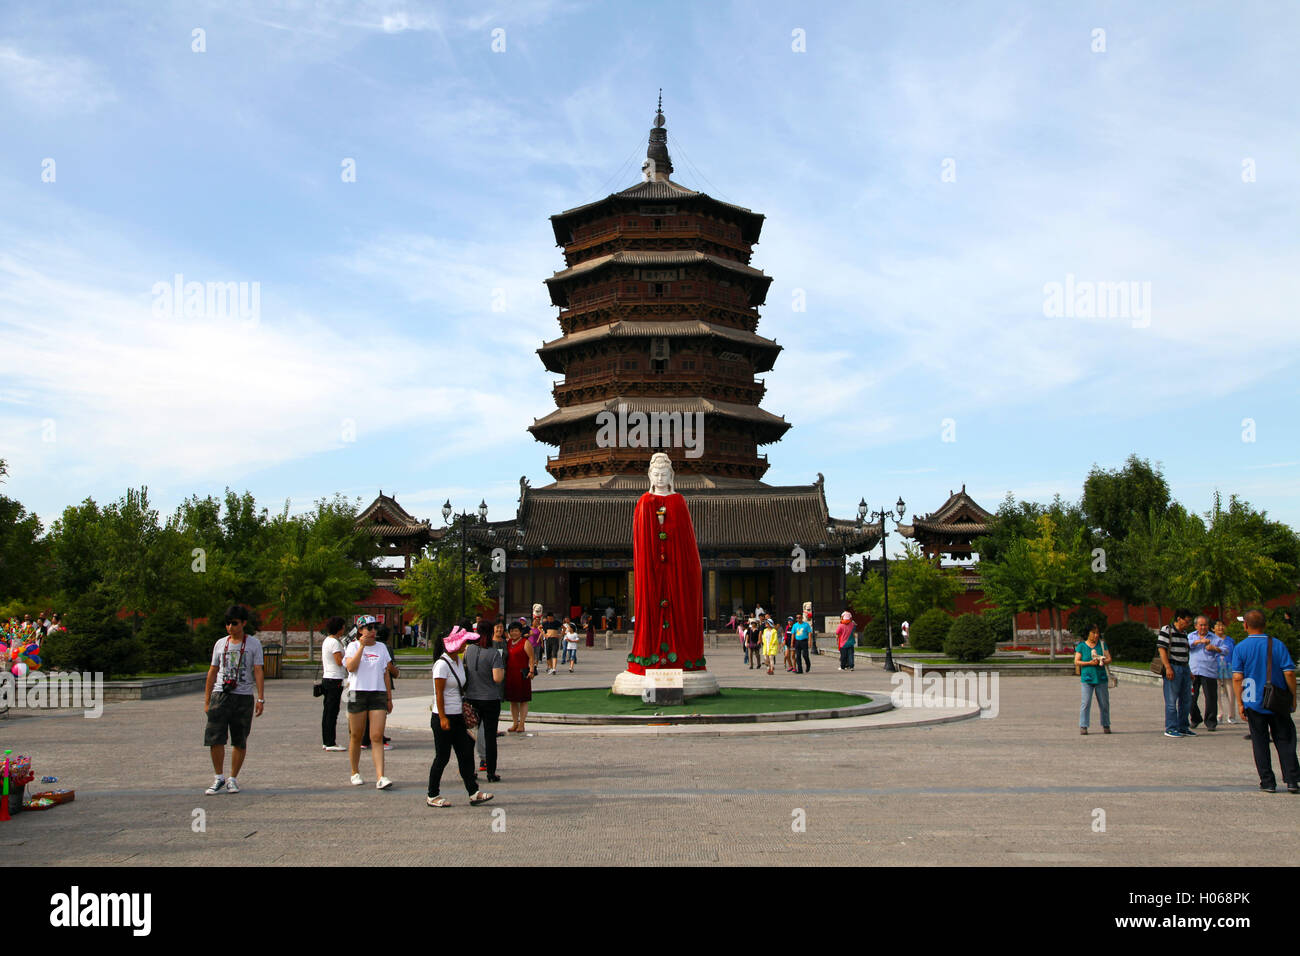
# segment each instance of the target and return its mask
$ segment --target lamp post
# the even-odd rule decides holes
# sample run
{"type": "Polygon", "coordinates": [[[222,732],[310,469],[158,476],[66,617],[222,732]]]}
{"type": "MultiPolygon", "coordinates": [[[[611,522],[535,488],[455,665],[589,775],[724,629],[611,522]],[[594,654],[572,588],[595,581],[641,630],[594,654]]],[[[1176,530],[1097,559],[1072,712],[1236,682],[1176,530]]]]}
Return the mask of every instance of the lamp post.
{"type": "MultiPolygon", "coordinates": [[[[884,668],[888,673],[897,671],[892,654],[892,630],[890,618],[888,583],[887,518],[899,525],[905,512],[905,503],[900,496],[893,511],[886,510],[870,513],[864,499],[859,503],[859,516],[869,515],[871,519],[879,519],[881,530],[882,558],[883,556],[882,575],[884,590],[884,613],[887,642],[884,668]]],[[[863,576],[865,577],[866,561],[863,561],[863,576]]]]}
{"type": "MultiPolygon", "coordinates": [[[[468,524],[472,517],[467,511],[454,515],[459,521],[461,528],[461,590],[460,613],[461,618],[467,616],[466,599],[466,561],[468,538],[468,524]]],[[[444,522],[453,528],[457,522],[453,518],[453,509],[449,500],[444,503],[441,512],[444,522]]],[[[477,510],[477,518],[480,523],[485,522],[489,508],[483,500],[477,510]]]]}

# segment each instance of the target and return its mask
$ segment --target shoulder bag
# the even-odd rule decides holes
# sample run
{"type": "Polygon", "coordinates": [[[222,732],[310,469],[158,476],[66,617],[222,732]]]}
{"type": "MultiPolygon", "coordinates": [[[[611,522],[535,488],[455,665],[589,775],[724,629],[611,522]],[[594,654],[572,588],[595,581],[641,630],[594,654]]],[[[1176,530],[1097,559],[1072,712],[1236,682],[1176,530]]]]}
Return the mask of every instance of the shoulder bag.
{"type": "Polygon", "coordinates": [[[473,730],[479,725],[479,718],[476,710],[473,706],[466,698],[464,691],[464,685],[456,671],[454,666],[449,662],[447,663],[452,675],[456,680],[461,697],[462,709],[462,714],[467,728],[473,730]]]}
{"type": "Polygon", "coordinates": [[[1265,636],[1267,641],[1265,683],[1260,706],[1274,714],[1290,714],[1292,706],[1292,700],[1289,688],[1276,686],[1272,682],[1272,636],[1265,636]]]}

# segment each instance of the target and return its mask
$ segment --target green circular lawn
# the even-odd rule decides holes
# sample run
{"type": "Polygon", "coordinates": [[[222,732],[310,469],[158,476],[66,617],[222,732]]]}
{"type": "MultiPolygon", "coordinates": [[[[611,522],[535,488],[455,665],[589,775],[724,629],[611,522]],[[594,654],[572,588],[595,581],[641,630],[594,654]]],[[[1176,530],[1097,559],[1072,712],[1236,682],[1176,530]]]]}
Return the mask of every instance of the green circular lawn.
{"type": "Polygon", "coordinates": [[[534,713],[552,713],[594,715],[625,715],[748,714],[829,709],[863,705],[872,702],[868,697],[829,691],[778,689],[722,688],[720,693],[714,696],[693,698],[678,706],[643,703],[639,697],[615,695],[603,688],[534,692],[530,709],[534,713]]]}

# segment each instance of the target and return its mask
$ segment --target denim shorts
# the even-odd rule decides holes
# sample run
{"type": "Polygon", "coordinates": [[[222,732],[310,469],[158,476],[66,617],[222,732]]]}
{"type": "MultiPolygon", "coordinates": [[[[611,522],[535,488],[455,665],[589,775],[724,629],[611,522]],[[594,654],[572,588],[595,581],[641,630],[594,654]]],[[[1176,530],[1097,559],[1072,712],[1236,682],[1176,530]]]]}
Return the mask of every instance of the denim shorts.
{"type": "Polygon", "coordinates": [[[387,691],[357,691],[348,695],[347,712],[351,714],[360,714],[376,710],[387,711],[387,691]]]}

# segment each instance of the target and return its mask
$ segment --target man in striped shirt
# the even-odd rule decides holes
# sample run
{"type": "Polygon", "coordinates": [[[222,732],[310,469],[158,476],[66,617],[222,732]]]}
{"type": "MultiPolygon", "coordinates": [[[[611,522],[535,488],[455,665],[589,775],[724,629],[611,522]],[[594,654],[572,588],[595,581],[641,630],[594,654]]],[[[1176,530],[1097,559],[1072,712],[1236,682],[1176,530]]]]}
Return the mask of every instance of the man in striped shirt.
{"type": "Polygon", "coordinates": [[[1187,630],[1191,623],[1193,616],[1191,611],[1180,609],[1175,612],[1173,623],[1160,628],[1157,640],[1157,649],[1165,669],[1165,679],[1163,683],[1165,708],[1165,736],[1175,738],[1198,735],[1188,726],[1192,699],[1189,662],[1190,652],[1187,630]]]}

